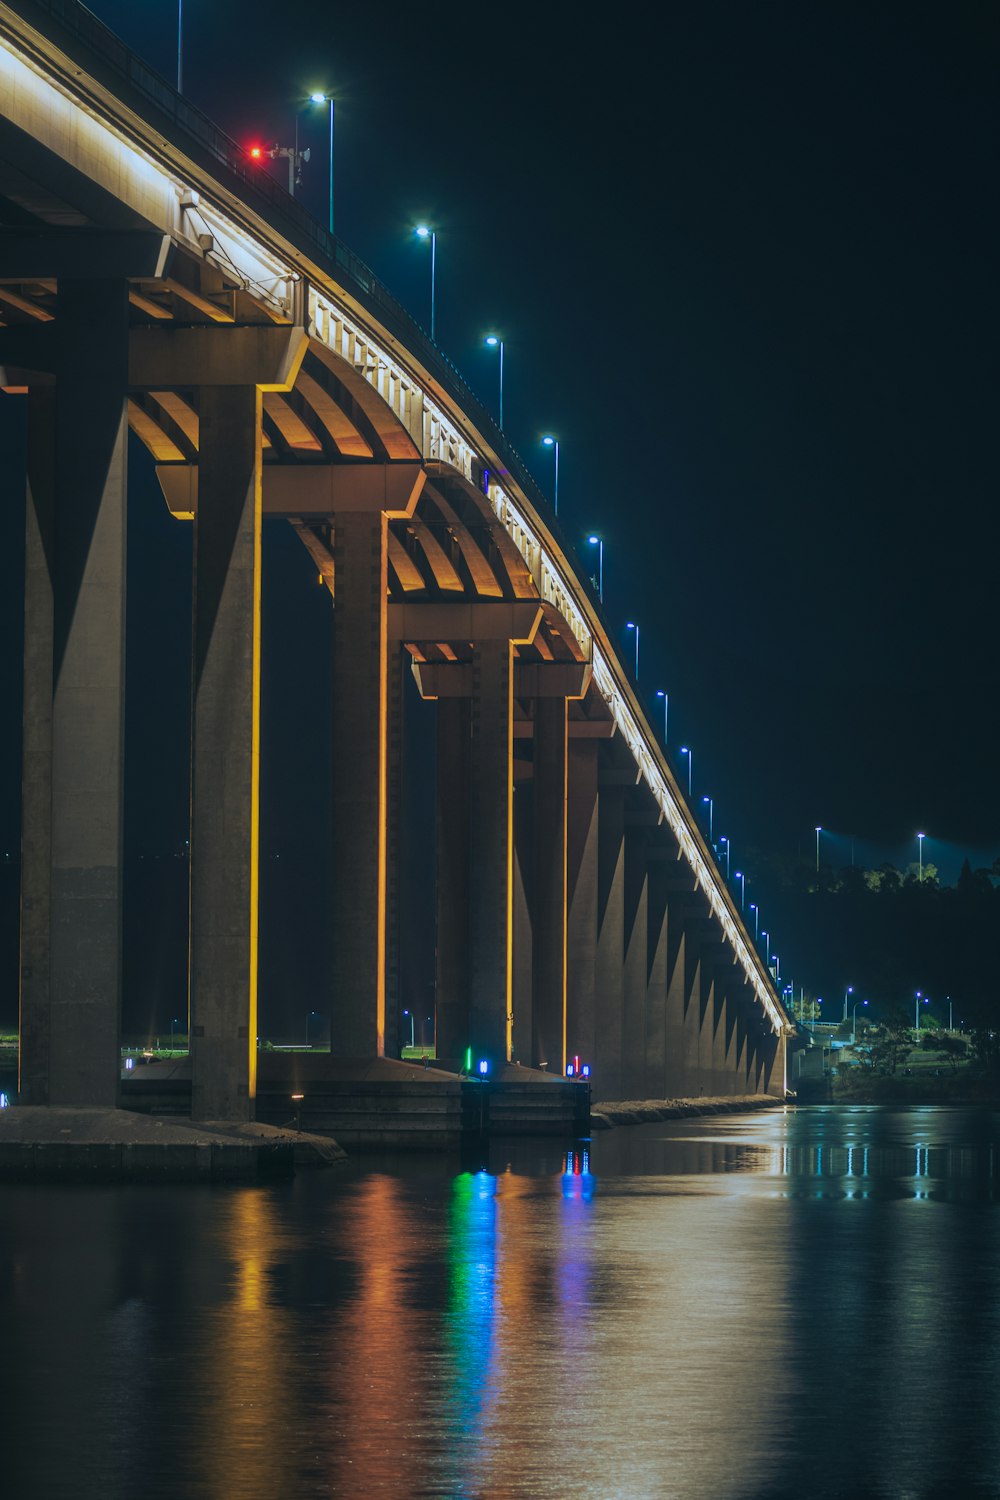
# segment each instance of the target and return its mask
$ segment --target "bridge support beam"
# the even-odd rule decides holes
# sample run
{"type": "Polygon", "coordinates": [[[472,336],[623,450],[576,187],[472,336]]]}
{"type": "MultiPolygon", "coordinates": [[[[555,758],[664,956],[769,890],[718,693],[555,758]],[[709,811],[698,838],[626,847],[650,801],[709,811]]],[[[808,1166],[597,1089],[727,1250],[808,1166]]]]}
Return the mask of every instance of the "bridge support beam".
{"type": "Polygon", "coordinates": [[[192,1119],[251,1119],[256,1080],[259,760],[261,448],[261,396],[255,385],[201,387],[200,502],[194,524],[194,578],[190,875],[190,1045],[192,1076],[192,1119]]]}
{"type": "Polygon", "coordinates": [[[510,641],[479,642],[473,656],[473,689],[470,708],[469,794],[469,835],[471,855],[467,872],[469,895],[469,1040],[476,1058],[486,1058],[495,1068],[510,1060],[512,1031],[513,817],[513,672],[512,649],[510,641]]]}
{"type": "Polygon", "coordinates": [[[626,830],[625,843],[624,900],[624,952],[622,1038],[622,1092],[626,1099],[645,1099],[646,1073],[646,1010],[648,975],[648,877],[644,828],[633,827],[626,830]]]}
{"type": "Polygon", "coordinates": [[[21,955],[21,1086],[24,1103],[70,1106],[115,1106],[118,1100],[120,1011],[123,770],[128,302],[125,280],[61,280],[57,295],[55,392],[35,391],[30,396],[25,649],[24,822],[21,955]]]}
{"type": "MultiPolygon", "coordinates": [[[[594,1067],[598,1058],[595,990],[598,920],[598,741],[570,738],[568,749],[567,811],[567,1053],[594,1067]]],[[[603,1089],[603,1077],[594,1074],[594,1087],[603,1089]]]]}
{"type": "Polygon", "coordinates": [[[600,1075],[596,1085],[597,1097],[613,1100],[623,1098],[622,1034],[623,1030],[624,979],[625,850],[624,827],[624,786],[601,784],[598,799],[598,880],[597,941],[595,963],[595,991],[596,1021],[600,1042],[600,1075]]]}
{"type": "Polygon", "coordinates": [[[533,818],[534,870],[532,901],[532,1062],[547,1062],[551,1072],[564,1074],[566,1059],[567,941],[567,803],[568,747],[566,698],[561,697],[537,698],[535,706],[533,818]]]}

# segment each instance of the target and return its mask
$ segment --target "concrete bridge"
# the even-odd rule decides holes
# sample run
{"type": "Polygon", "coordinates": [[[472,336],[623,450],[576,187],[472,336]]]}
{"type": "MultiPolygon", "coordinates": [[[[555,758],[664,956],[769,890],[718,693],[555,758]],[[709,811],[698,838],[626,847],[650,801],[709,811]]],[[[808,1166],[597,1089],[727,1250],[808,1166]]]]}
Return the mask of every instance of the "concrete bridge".
{"type": "Polygon", "coordinates": [[[292,525],[331,595],[333,724],[329,1000],[334,1058],[367,1059],[394,1053],[400,1034],[399,843],[406,671],[437,708],[436,1036],[438,1059],[487,1058],[495,1072],[510,1060],[562,1074],[574,1055],[588,1062],[603,1098],[783,1092],[788,1017],[647,719],[588,582],[530,477],[462,378],[369,271],[202,115],[72,0],[0,1],[0,382],[28,406],[20,1094],[24,1103],[115,1105],[119,1090],[127,457],[129,428],[150,452],[167,507],[195,532],[192,659],[189,994],[193,1116],[237,1119],[253,1113],[257,1052],[260,539],[263,522],[292,525]]]}

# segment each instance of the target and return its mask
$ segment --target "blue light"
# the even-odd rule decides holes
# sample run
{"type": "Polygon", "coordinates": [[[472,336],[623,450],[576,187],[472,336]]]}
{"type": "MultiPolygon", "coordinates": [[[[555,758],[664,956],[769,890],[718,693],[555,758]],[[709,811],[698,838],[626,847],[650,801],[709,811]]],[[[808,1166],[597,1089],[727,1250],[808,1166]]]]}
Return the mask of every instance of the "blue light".
{"type": "Polygon", "coordinates": [[[8,1095],[4,1092],[0,1092],[0,1108],[5,1108],[9,1107],[9,1100],[8,1095]]]}
{"type": "Polygon", "coordinates": [[[585,1078],[589,1078],[591,1071],[589,1064],[584,1064],[581,1070],[581,1076],[585,1078]]]}
{"type": "Polygon", "coordinates": [[[310,101],[315,104],[319,104],[327,102],[327,96],[324,94],[319,92],[310,94],[310,101]]]}
{"type": "Polygon", "coordinates": [[[566,1065],[566,1076],[571,1078],[574,1074],[574,1068],[572,1063],[566,1065]]]}
{"type": "Polygon", "coordinates": [[[498,345],[499,341],[498,337],[494,335],[490,335],[485,337],[485,343],[492,348],[498,345]]]}
{"type": "Polygon", "coordinates": [[[590,535],[588,538],[588,543],[591,545],[598,545],[600,540],[598,536],[594,535],[590,535]]]}
{"type": "Polygon", "coordinates": [[[484,1077],[488,1074],[489,1065],[488,1061],[484,1059],[479,1061],[478,1068],[480,1076],[484,1077]]]}
{"type": "Polygon", "coordinates": [[[415,232],[418,237],[425,238],[429,236],[431,232],[426,225],[420,225],[416,227],[415,232]]]}
{"type": "Polygon", "coordinates": [[[553,446],[556,440],[551,436],[547,435],[542,438],[543,445],[548,446],[553,446]]]}

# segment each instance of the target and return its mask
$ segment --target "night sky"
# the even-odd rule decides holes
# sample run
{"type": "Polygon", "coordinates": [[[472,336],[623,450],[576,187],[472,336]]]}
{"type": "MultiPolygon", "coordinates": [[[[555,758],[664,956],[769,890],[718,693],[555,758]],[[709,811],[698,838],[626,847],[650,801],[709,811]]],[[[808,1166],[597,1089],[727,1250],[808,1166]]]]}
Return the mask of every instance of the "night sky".
{"type": "MultiPolygon", "coordinates": [[[[925,854],[951,880],[963,855],[988,865],[999,852],[997,628],[997,10],[989,4],[690,4],[603,10],[588,24],[580,6],[361,6],[291,0],[186,0],[185,92],[241,143],[291,143],[295,110],[312,89],[334,88],[337,102],[336,229],[426,326],[429,320],[429,253],[411,232],[422,219],[438,227],[438,341],[478,392],[496,402],[496,356],[481,341],[492,328],[505,336],[505,430],[549,494],[552,456],[538,442],[546,430],[560,435],[560,520],[569,538],[605,535],[605,608],[612,627],[641,626],[640,686],[658,722],[657,688],[670,691],[670,744],[693,746],[695,792],[715,796],[715,827],[740,851],[810,854],[816,823],[834,831],[825,854],[867,862],[916,860],[916,830],[927,831],[925,854]]],[[[152,857],[169,854],[183,834],[186,771],[163,725],[189,691],[182,671],[149,688],[187,625],[189,534],[166,516],[136,458],[135,485],[150,496],[130,542],[144,569],[130,602],[134,742],[163,785],[131,836],[152,857]]],[[[289,530],[269,545],[265,587],[276,612],[265,632],[265,716],[320,689],[328,615],[289,530]]],[[[96,0],[91,8],[168,77],[174,70],[176,8],[168,1],[96,0]]],[[[272,768],[263,771],[287,826],[308,823],[309,780],[322,774],[322,736],[275,747],[272,768]]],[[[4,631],[18,631],[20,490],[4,483],[4,631]]],[[[314,150],[300,196],[326,219],[326,111],[303,107],[299,135],[314,150]]],[[[3,848],[17,848],[19,724],[9,715],[3,748],[3,848]]],[[[17,418],[0,413],[6,454],[16,454],[17,418]]],[[[15,667],[4,664],[6,701],[16,701],[15,667]]]]}

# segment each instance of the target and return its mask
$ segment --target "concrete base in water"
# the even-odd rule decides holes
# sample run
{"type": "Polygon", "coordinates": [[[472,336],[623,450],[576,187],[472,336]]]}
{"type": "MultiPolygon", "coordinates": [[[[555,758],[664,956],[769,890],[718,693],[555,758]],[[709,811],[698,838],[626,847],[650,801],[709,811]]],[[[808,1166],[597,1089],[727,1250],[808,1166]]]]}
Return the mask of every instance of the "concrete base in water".
{"type": "MultiPolygon", "coordinates": [[[[514,1064],[506,1066],[497,1077],[482,1081],[434,1067],[391,1059],[341,1059],[322,1053],[273,1053],[260,1053],[256,1105],[256,1121],[332,1137],[349,1148],[447,1149],[490,1135],[555,1135],[571,1139],[589,1132],[589,1086],[514,1064]]],[[[190,1110],[190,1073],[185,1060],[136,1068],[123,1081],[122,1096],[125,1109],[184,1115],[190,1110]]]]}
{"type": "Polygon", "coordinates": [[[330,1165],[346,1155],[336,1142],[262,1124],[218,1122],[193,1124],[178,1118],[161,1119],[124,1110],[14,1106],[0,1111],[0,1181],[243,1181],[292,1176],[297,1168],[330,1165]]]}
{"type": "Polygon", "coordinates": [[[626,1124],[642,1124],[678,1118],[748,1112],[764,1109],[781,1107],[787,1102],[769,1095],[750,1095],[746,1096],[725,1096],[655,1101],[623,1101],[601,1102],[593,1105],[591,1119],[593,1129],[604,1129],[626,1124]]]}

